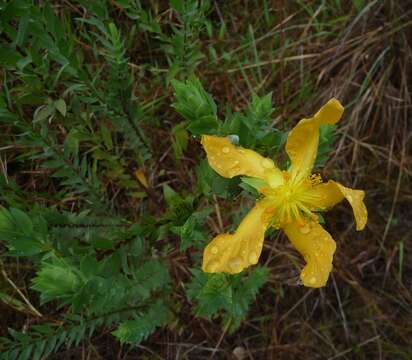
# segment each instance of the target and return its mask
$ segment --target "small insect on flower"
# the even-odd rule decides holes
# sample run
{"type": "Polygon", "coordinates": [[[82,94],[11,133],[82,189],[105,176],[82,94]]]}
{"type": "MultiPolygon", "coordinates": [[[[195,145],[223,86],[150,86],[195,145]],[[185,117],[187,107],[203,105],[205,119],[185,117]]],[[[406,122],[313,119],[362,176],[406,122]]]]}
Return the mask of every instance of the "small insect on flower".
{"type": "Polygon", "coordinates": [[[228,178],[240,175],[258,178],[262,185],[258,189],[262,196],[242,221],[234,234],[226,233],[216,236],[204,249],[202,270],[211,273],[223,272],[235,274],[258,262],[262,249],[265,231],[271,226],[284,231],[292,243],[306,261],[306,265],[301,272],[300,277],[304,285],[310,287],[324,287],[332,269],[332,263],[336,245],[332,237],[319,223],[317,213],[329,209],[345,198],[352,207],[356,222],[356,230],[363,230],[367,221],[367,210],[363,202],[364,191],[347,188],[334,181],[323,182],[320,176],[311,173],[316,158],[319,141],[319,129],[321,124],[334,124],[339,121],[344,109],[337,99],[332,98],[311,118],[303,119],[290,131],[286,145],[286,151],[291,161],[288,171],[281,171],[271,159],[265,158],[254,151],[233,145],[228,137],[222,137],[203,135],[201,142],[207,154],[209,164],[219,175],[228,178]]]}

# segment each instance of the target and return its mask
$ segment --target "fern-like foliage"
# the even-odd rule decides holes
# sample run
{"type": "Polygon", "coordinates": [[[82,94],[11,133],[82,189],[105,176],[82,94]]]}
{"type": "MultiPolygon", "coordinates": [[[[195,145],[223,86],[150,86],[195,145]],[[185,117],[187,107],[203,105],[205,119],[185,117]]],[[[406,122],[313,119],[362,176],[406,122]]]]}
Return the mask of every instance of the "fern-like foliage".
{"type": "Polygon", "coordinates": [[[180,23],[180,26],[172,25],[172,35],[170,36],[159,32],[158,37],[161,41],[163,49],[167,57],[169,68],[166,80],[168,82],[180,75],[186,77],[194,72],[197,67],[205,57],[201,50],[199,38],[201,33],[206,27],[205,15],[210,7],[210,0],[192,0],[180,1],[172,0],[170,3],[172,8],[175,12],[180,23]]]}
{"type": "MultiPolygon", "coordinates": [[[[108,211],[107,200],[102,192],[100,180],[97,178],[96,170],[91,167],[89,163],[90,157],[84,154],[80,154],[79,150],[80,142],[84,139],[90,136],[85,130],[81,131],[76,128],[72,128],[65,136],[62,144],[59,134],[51,128],[49,122],[55,113],[50,113],[46,116],[40,116],[38,112],[34,114],[35,127],[31,127],[24,119],[17,116],[13,120],[12,125],[19,131],[19,136],[11,142],[33,149],[28,155],[29,158],[36,161],[41,161],[41,167],[46,171],[50,173],[52,178],[58,179],[61,187],[65,190],[66,196],[82,196],[90,207],[101,212],[108,211]]],[[[53,103],[53,111],[57,111],[53,103]]]]}
{"type": "Polygon", "coordinates": [[[274,156],[286,140],[287,134],[272,127],[271,122],[271,116],[274,110],[272,103],[272,94],[270,93],[262,97],[254,95],[244,113],[238,112],[233,112],[228,109],[224,121],[219,120],[217,116],[217,107],[212,97],[203,87],[199,79],[191,76],[185,82],[176,80],[172,81],[175,95],[175,99],[173,106],[178,113],[187,121],[187,128],[193,135],[212,134],[223,136],[231,136],[233,141],[245,147],[252,148],[270,156],[274,156]]]}
{"type": "Polygon", "coordinates": [[[137,183],[127,172],[136,162],[140,165],[151,156],[149,143],[142,129],[148,105],[137,101],[134,95],[134,79],[129,67],[126,41],[131,39],[110,17],[109,2],[81,0],[77,2],[87,11],[81,27],[73,27],[73,13],[65,16],[50,2],[35,3],[30,0],[12,0],[1,5],[0,18],[2,32],[0,64],[4,73],[0,101],[0,123],[3,136],[0,181],[0,216],[0,244],[5,265],[17,261],[12,257],[26,257],[20,261],[29,265],[32,277],[29,296],[43,314],[52,306],[60,311],[29,322],[22,331],[10,329],[8,337],[0,338],[0,359],[45,359],[52,353],[77,344],[93,335],[97,328],[103,327],[110,331],[131,329],[122,341],[135,342],[143,340],[153,331],[170,320],[170,277],[167,265],[161,256],[163,249],[155,249],[157,221],[148,214],[136,225],[134,214],[127,218],[116,211],[117,202],[110,198],[111,182],[116,181],[115,188],[133,190],[137,183]],[[37,305],[36,294],[41,301],[37,305]],[[92,46],[83,47],[85,42],[92,46]]]}
{"type": "Polygon", "coordinates": [[[151,305],[143,314],[137,316],[132,320],[123,321],[112,334],[118,338],[123,343],[135,344],[145,340],[148,336],[154,332],[156,328],[167,323],[171,316],[171,313],[168,307],[160,300],[151,305]]]}
{"type": "Polygon", "coordinates": [[[255,298],[262,285],[266,282],[268,273],[267,268],[261,267],[255,267],[248,275],[242,274],[237,275],[217,274],[208,274],[196,269],[192,269],[193,278],[188,287],[187,293],[189,297],[197,302],[194,311],[196,315],[211,318],[223,311],[223,319],[225,327],[230,331],[234,331],[240,326],[241,322],[246,316],[250,305],[255,298]]]}
{"type": "Polygon", "coordinates": [[[102,327],[110,328],[116,323],[128,318],[136,310],[123,308],[116,311],[112,312],[88,319],[78,315],[74,315],[68,316],[62,321],[63,325],[48,323],[40,325],[32,325],[30,332],[23,332],[9,329],[10,338],[0,337],[0,360],[34,360],[45,359],[51,354],[56,352],[63,347],[68,348],[72,346],[77,346],[80,342],[93,336],[96,330],[102,327]]]}
{"type": "Polygon", "coordinates": [[[190,247],[201,248],[207,239],[208,237],[203,227],[203,226],[212,210],[211,207],[205,207],[197,208],[197,199],[192,195],[183,196],[175,192],[172,188],[165,184],[164,189],[164,193],[168,208],[160,221],[161,225],[158,232],[159,236],[165,236],[169,231],[179,236],[181,239],[180,247],[181,251],[185,251],[190,247]]]}
{"type": "Polygon", "coordinates": [[[48,228],[47,223],[42,216],[30,217],[20,209],[12,208],[8,209],[0,208],[0,240],[5,242],[11,256],[33,256],[44,252],[50,249],[50,243],[48,233],[48,228]]]}
{"type": "Polygon", "coordinates": [[[140,162],[143,162],[151,157],[151,153],[144,133],[141,127],[141,122],[143,115],[143,109],[138,105],[133,93],[133,79],[130,74],[124,41],[119,30],[113,22],[106,25],[98,18],[93,17],[89,19],[80,20],[97,28],[98,32],[92,32],[94,36],[103,47],[102,54],[109,66],[109,72],[108,77],[102,88],[98,88],[89,83],[89,88],[99,101],[92,106],[95,110],[107,117],[111,120],[115,127],[124,137],[130,147],[138,158],[140,162]]]}
{"type": "Polygon", "coordinates": [[[54,256],[48,256],[33,281],[32,288],[40,292],[41,294],[40,300],[44,303],[54,300],[58,300],[63,304],[69,303],[84,283],[81,272],[77,270],[75,266],[70,263],[68,259],[61,258],[54,256]]]}
{"type": "Polygon", "coordinates": [[[170,277],[167,267],[160,259],[150,256],[148,243],[144,237],[148,230],[142,225],[126,226],[116,219],[109,220],[89,215],[87,211],[79,214],[61,213],[51,209],[36,208],[30,213],[14,208],[7,209],[3,208],[0,212],[0,241],[4,242],[9,250],[9,255],[18,256],[30,256],[37,270],[32,282],[32,289],[39,292],[42,305],[54,300],[70,309],[71,317],[66,316],[60,327],[50,324],[44,324],[39,327],[34,326],[26,333],[10,330],[10,337],[0,339],[0,350],[5,359],[36,359],[58,350],[62,346],[69,347],[92,335],[97,326],[118,326],[119,333],[114,334],[124,342],[139,341],[144,339],[159,326],[163,325],[170,319],[168,305],[164,302],[156,302],[156,298],[166,298],[170,290],[170,277]],[[122,316],[111,316],[120,312],[122,316]]]}
{"type": "Polygon", "coordinates": [[[183,116],[184,119],[188,121],[188,125],[187,127],[194,135],[209,134],[217,134],[219,127],[219,122],[217,116],[217,107],[211,95],[207,93],[198,79],[192,76],[185,83],[177,80],[173,80],[172,83],[174,89],[175,99],[173,106],[178,113],[183,116]]]}

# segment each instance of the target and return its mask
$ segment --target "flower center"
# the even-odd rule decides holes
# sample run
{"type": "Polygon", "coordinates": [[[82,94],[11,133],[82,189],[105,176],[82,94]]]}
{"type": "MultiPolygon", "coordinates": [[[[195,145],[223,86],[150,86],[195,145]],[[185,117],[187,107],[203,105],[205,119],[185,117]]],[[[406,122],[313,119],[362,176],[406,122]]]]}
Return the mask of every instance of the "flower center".
{"type": "Polygon", "coordinates": [[[286,224],[296,221],[303,226],[307,223],[309,219],[312,221],[318,221],[318,216],[312,212],[313,206],[319,199],[319,196],[311,192],[312,187],[322,182],[322,181],[319,175],[312,175],[307,178],[297,178],[291,179],[288,173],[284,171],[284,182],[282,185],[268,189],[264,193],[266,199],[271,203],[266,210],[266,212],[272,219],[274,227],[279,228],[286,224]]]}

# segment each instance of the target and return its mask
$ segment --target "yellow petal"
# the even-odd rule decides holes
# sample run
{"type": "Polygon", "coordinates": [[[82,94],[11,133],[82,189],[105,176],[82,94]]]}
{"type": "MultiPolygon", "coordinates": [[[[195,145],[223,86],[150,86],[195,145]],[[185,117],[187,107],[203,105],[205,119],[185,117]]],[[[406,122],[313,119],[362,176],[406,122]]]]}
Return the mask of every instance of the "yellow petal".
{"type": "Polygon", "coordinates": [[[346,198],[352,207],[356,223],[356,230],[362,230],[366,224],[368,215],[366,207],[363,201],[365,195],[365,191],[347,188],[340,184],[334,181],[328,181],[327,183],[323,183],[315,186],[304,195],[308,198],[307,202],[311,210],[325,210],[332,207],[338,203],[344,198],[346,198]]]}
{"type": "Polygon", "coordinates": [[[311,210],[326,210],[332,207],[342,201],[344,197],[342,193],[334,181],[328,181],[327,183],[323,183],[314,186],[314,187],[307,191],[306,198],[307,196],[307,203],[311,210]]]}
{"type": "Polygon", "coordinates": [[[291,167],[289,171],[294,178],[298,174],[302,177],[309,175],[313,167],[316,158],[319,140],[319,128],[321,124],[334,124],[338,122],[344,110],[343,107],[337,99],[332,98],[311,118],[303,119],[290,131],[286,145],[286,151],[291,160],[291,167]]]}
{"type": "Polygon", "coordinates": [[[336,249],[336,244],[331,236],[322,226],[315,222],[309,222],[302,226],[296,222],[286,225],[283,229],[294,246],[302,255],[307,263],[301,272],[300,277],[305,286],[318,288],[326,285],[329,275],[332,270],[332,266],[333,256],[336,249]]]}
{"type": "Polygon", "coordinates": [[[257,263],[262,250],[264,235],[269,222],[269,217],[265,216],[265,211],[266,207],[263,201],[259,201],[255,206],[245,217],[234,234],[225,233],[217,236],[207,245],[204,251],[202,269],[204,272],[213,273],[224,272],[234,274],[241,272],[246,268],[257,263]]]}
{"type": "Polygon", "coordinates": [[[276,186],[283,183],[283,177],[281,171],[277,168],[272,160],[264,157],[253,151],[242,147],[233,145],[227,137],[220,137],[207,135],[203,135],[201,142],[207,154],[208,161],[211,167],[220,175],[227,178],[231,178],[240,175],[244,175],[259,178],[264,180],[271,186],[276,186]]]}
{"type": "Polygon", "coordinates": [[[143,169],[139,168],[141,169],[136,170],[135,173],[134,173],[139,182],[146,188],[148,188],[148,184],[147,180],[143,171],[143,169]]]}
{"type": "Polygon", "coordinates": [[[365,226],[367,221],[368,215],[366,207],[363,201],[365,194],[365,192],[361,190],[357,190],[348,188],[336,182],[334,182],[339,189],[343,195],[348,201],[352,207],[356,223],[356,230],[358,231],[362,230],[365,226]]]}

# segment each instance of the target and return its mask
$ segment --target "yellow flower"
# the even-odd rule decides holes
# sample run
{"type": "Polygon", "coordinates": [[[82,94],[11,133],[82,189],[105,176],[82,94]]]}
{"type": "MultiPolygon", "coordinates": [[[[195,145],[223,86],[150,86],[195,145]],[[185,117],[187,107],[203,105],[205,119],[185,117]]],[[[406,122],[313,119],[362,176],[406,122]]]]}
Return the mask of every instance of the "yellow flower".
{"type": "Polygon", "coordinates": [[[330,234],[318,223],[317,212],[325,211],[346,198],[352,207],[356,222],[356,230],[363,230],[367,220],[367,211],[363,202],[364,191],[347,188],[334,181],[322,182],[320,175],[310,175],[316,158],[319,139],[319,128],[321,124],[334,124],[338,122],[344,110],[339,101],[332,97],[313,117],[301,120],[288,135],[286,151],[292,163],[287,171],[282,171],[276,167],[272,160],[264,157],[253,151],[232,144],[227,137],[203,135],[201,142],[207,154],[209,164],[220,175],[227,178],[242,175],[258,178],[267,184],[259,188],[261,195],[255,206],[246,216],[234,234],[225,233],[217,236],[204,249],[202,270],[211,273],[224,272],[233,274],[241,272],[246,268],[257,263],[261,253],[265,232],[268,227],[273,226],[284,231],[294,246],[301,254],[306,262],[300,276],[304,285],[310,287],[321,287],[325,285],[332,269],[332,262],[336,245],[330,234]]]}

